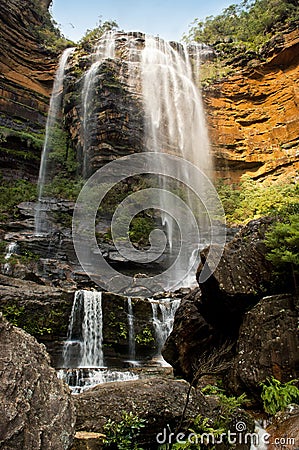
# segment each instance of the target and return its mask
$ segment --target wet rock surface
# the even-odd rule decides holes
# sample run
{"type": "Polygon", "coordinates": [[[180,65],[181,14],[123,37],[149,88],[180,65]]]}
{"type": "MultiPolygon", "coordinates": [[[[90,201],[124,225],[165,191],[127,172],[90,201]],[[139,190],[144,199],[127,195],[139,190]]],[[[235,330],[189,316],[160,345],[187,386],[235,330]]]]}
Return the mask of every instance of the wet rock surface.
{"type": "Polygon", "coordinates": [[[1,78],[0,82],[1,94],[0,109],[1,115],[0,120],[1,136],[6,138],[1,143],[0,157],[2,174],[5,178],[29,178],[36,181],[38,174],[40,157],[49,99],[57,62],[58,55],[48,51],[41,45],[41,38],[37,32],[44,26],[44,17],[49,0],[26,1],[26,7],[16,0],[9,0],[1,3],[0,8],[0,27],[1,49],[0,66],[1,78]]]}
{"type": "Polygon", "coordinates": [[[23,331],[13,326],[0,316],[0,356],[1,364],[0,375],[1,379],[0,388],[1,401],[0,406],[1,419],[0,432],[0,441],[2,450],[40,450],[68,450],[73,439],[75,418],[74,408],[68,387],[58,379],[55,370],[50,367],[49,357],[42,345],[38,344],[34,338],[23,331]]]}

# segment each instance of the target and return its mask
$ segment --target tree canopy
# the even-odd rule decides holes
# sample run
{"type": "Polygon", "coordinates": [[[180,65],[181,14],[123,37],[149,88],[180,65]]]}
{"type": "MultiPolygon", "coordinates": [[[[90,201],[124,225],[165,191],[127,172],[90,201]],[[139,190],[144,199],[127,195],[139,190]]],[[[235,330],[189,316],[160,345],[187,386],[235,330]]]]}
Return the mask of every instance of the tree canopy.
{"type": "Polygon", "coordinates": [[[213,45],[221,43],[236,43],[241,44],[248,50],[252,50],[256,51],[277,31],[299,19],[299,5],[297,0],[244,0],[239,4],[233,4],[222,11],[222,13],[216,16],[208,16],[204,20],[196,19],[190,26],[188,34],[184,35],[183,39],[188,42],[193,41],[213,45]]]}

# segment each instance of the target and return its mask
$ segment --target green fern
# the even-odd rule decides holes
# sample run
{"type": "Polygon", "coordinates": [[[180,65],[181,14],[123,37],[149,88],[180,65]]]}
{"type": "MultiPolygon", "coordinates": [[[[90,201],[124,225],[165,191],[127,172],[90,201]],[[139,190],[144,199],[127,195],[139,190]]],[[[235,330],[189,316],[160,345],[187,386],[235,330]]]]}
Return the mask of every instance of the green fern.
{"type": "Polygon", "coordinates": [[[271,378],[267,378],[265,382],[261,382],[260,385],[262,388],[261,398],[263,402],[264,411],[274,416],[278,411],[279,411],[286,407],[289,403],[295,403],[299,404],[299,390],[295,384],[299,381],[297,380],[292,380],[284,384],[283,384],[272,376],[271,378]]]}

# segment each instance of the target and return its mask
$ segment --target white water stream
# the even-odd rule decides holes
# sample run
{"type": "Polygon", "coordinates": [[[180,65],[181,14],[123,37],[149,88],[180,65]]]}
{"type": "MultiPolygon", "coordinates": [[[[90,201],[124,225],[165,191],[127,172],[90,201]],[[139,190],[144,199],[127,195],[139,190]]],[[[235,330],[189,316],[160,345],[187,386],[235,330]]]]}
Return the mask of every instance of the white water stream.
{"type": "Polygon", "coordinates": [[[180,300],[178,299],[173,300],[169,299],[165,299],[163,300],[150,300],[151,305],[153,314],[153,322],[155,330],[157,347],[157,354],[156,356],[157,360],[161,365],[166,366],[168,365],[162,356],[161,352],[164,345],[173,328],[175,314],[180,304],[180,300]]]}
{"type": "Polygon", "coordinates": [[[52,139],[54,138],[59,119],[61,114],[61,110],[63,89],[63,83],[68,60],[75,48],[67,48],[63,53],[60,59],[58,68],[55,77],[50,102],[46,125],[45,139],[41,159],[38,182],[38,203],[36,208],[35,221],[35,235],[41,235],[46,234],[50,231],[46,213],[48,209],[47,199],[44,196],[44,189],[46,184],[49,180],[48,177],[54,174],[49,173],[50,163],[49,157],[52,150],[52,139]]]}

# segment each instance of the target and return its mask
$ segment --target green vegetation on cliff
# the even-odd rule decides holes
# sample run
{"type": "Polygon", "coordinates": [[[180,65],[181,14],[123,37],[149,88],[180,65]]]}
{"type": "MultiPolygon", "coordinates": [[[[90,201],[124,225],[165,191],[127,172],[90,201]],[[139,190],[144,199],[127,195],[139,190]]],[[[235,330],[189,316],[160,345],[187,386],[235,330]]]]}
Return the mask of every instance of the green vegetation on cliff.
{"type": "Polygon", "coordinates": [[[66,48],[74,45],[74,43],[66,38],[62,35],[58,25],[54,20],[51,15],[49,11],[42,6],[39,1],[35,0],[31,0],[34,6],[35,11],[38,13],[41,19],[41,25],[32,25],[32,30],[42,46],[47,50],[54,53],[60,53],[66,48]]]}
{"type": "Polygon", "coordinates": [[[259,52],[264,44],[276,33],[289,26],[299,18],[299,6],[297,0],[244,0],[239,4],[233,4],[224,9],[222,13],[216,16],[208,16],[203,20],[195,19],[184,39],[189,42],[191,41],[200,42],[213,46],[220,57],[229,57],[248,51],[259,52]]]}
{"type": "Polygon", "coordinates": [[[0,221],[12,218],[16,218],[18,213],[17,205],[22,202],[29,201],[35,201],[37,196],[36,185],[25,180],[7,181],[0,178],[0,221]]]}
{"type": "Polygon", "coordinates": [[[229,184],[220,179],[217,184],[217,190],[225,211],[228,224],[230,225],[234,224],[243,225],[250,221],[264,216],[283,217],[287,217],[292,214],[299,214],[299,186],[291,180],[283,183],[261,183],[252,179],[248,176],[243,176],[240,184],[229,184]]]}
{"type": "Polygon", "coordinates": [[[258,219],[264,216],[269,216],[275,218],[273,223],[266,235],[265,243],[268,248],[268,254],[267,259],[271,261],[279,278],[282,276],[288,279],[291,273],[293,281],[293,287],[296,292],[298,283],[297,280],[299,269],[299,185],[292,180],[282,183],[266,182],[262,183],[253,180],[247,176],[243,176],[243,181],[239,184],[231,185],[220,180],[217,187],[218,193],[224,208],[228,225],[244,225],[251,220],[258,219]]]}

